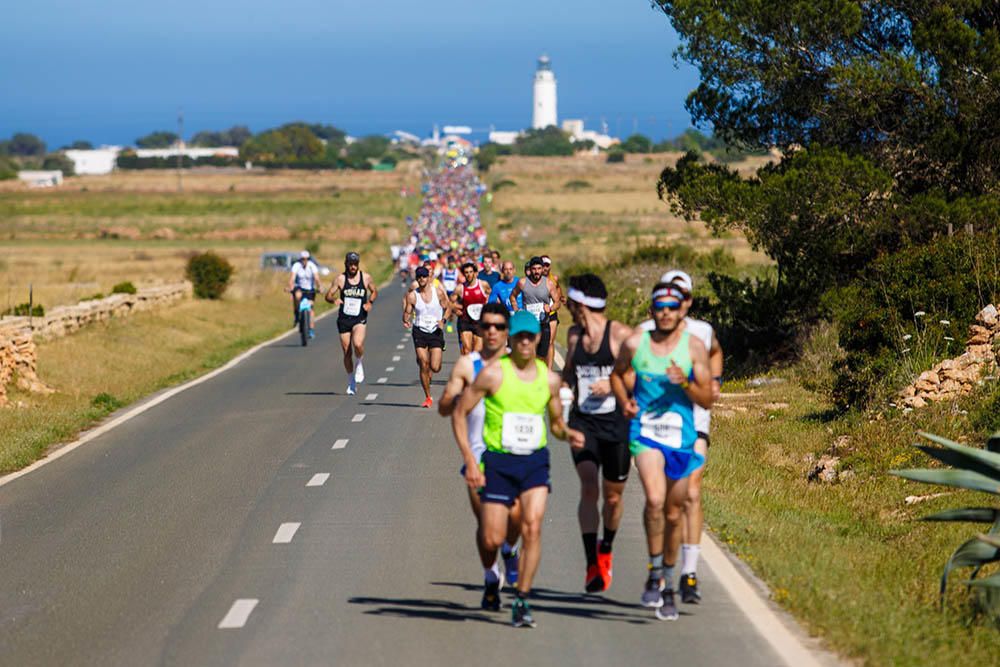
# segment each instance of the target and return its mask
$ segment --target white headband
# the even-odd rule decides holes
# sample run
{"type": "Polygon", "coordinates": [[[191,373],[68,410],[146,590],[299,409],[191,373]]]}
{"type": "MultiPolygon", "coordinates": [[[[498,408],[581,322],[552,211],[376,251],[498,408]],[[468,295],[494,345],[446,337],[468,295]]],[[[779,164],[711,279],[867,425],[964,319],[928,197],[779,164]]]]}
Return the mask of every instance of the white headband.
{"type": "Polygon", "coordinates": [[[684,301],[686,297],[681,289],[671,284],[670,286],[666,286],[654,291],[651,296],[652,300],[654,301],[661,297],[668,297],[675,298],[680,301],[684,301]]]}
{"type": "Polygon", "coordinates": [[[586,296],[581,290],[574,288],[570,288],[568,291],[568,297],[572,300],[593,309],[602,309],[606,307],[606,299],[586,296]]]}

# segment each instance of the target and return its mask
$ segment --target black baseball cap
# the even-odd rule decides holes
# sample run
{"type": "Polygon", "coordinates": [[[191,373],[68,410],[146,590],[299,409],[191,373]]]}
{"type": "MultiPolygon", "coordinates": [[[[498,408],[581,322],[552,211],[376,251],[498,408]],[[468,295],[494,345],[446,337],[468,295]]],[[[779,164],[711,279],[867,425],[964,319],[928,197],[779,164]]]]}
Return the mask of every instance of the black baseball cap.
{"type": "Polygon", "coordinates": [[[535,266],[544,266],[544,263],[541,257],[537,256],[533,256],[529,261],[527,265],[529,268],[535,266]]]}
{"type": "Polygon", "coordinates": [[[345,258],[345,263],[352,264],[359,263],[360,257],[358,253],[351,251],[353,252],[348,252],[345,258]]]}
{"type": "Polygon", "coordinates": [[[418,278],[425,277],[429,277],[430,273],[427,267],[421,266],[415,270],[415,276],[418,278]]]}

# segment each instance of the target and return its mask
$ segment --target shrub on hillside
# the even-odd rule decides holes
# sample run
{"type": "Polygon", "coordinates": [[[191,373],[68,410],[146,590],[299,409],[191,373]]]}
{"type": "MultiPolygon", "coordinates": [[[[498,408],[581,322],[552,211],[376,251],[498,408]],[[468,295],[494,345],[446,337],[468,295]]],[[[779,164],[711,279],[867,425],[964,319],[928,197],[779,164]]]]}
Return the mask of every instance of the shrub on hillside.
{"type": "Polygon", "coordinates": [[[911,247],[876,260],[849,286],[831,291],[824,299],[825,306],[838,324],[840,344],[847,354],[837,367],[838,376],[832,396],[839,407],[864,406],[882,389],[893,388],[905,383],[940,359],[961,353],[966,329],[978,311],[1000,295],[1000,274],[997,264],[1000,253],[1000,234],[989,233],[972,236],[958,236],[940,239],[929,244],[911,247]]]}
{"type": "Polygon", "coordinates": [[[607,163],[621,163],[625,162],[625,151],[617,147],[613,147],[608,150],[606,159],[607,163]]]}
{"type": "Polygon", "coordinates": [[[124,281],[113,286],[112,291],[113,294],[136,294],[137,290],[133,283],[129,281],[124,281]]]}
{"type": "Polygon", "coordinates": [[[212,299],[217,299],[221,298],[229,284],[234,268],[227,260],[211,251],[197,254],[189,259],[186,270],[186,275],[193,285],[194,294],[199,298],[212,299]]]}
{"type": "Polygon", "coordinates": [[[22,316],[26,316],[30,315],[36,317],[44,316],[45,310],[41,304],[34,304],[33,306],[28,303],[22,303],[14,306],[3,311],[2,315],[22,316]]]}

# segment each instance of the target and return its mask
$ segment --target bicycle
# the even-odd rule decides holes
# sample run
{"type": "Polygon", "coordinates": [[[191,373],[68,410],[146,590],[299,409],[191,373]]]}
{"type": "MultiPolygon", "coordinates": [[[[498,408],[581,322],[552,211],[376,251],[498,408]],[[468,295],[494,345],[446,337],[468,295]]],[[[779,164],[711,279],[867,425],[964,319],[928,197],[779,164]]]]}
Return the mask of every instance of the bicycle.
{"type": "Polygon", "coordinates": [[[307,346],[311,331],[310,325],[312,321],[313,313],[313,301],[306,297],[302,297],[299,303],[298,324],[301,342],[301,346],[307,346]]]}

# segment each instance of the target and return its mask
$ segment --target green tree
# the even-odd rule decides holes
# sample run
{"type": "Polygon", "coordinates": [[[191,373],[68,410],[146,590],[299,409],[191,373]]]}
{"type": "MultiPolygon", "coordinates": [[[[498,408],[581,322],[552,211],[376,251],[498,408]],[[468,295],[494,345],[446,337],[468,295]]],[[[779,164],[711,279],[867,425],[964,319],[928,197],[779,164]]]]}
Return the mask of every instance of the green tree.
{"type": "Polygon", "coordinates": [[[244,126],[234,126],[226,130],[217,132],[213,131],[204,131],[196,133],[191,139],[190,144],[194,146],[210,147],[227,146],[231,146],[240,147],[245,142],[253,136],[248,127],[244,126]]]}
{"type": "Polygon", "coordinates": [[[384,155],[390,144],[390,140],[384,136],[376,135],[369,135],[358,139],[347,146],[347,151],[348,157],[355,161],[379,158],[384,155]]]}
{"type": "Polygon", "coordinates": [[[514,147],[514,152],[521,155],[538,156],[568,156],[573,155],[575,149],[569,139],[569,134],[554,126],[550,126],[543,129],[537,129],[528,130],[517,138],[514,147]]]}
{"type": "Polygon", "coordinates": [[[17,133],[7,142],[5,152],[11,156],[32,157],[41,157],[45,155],[46,151],[46,145],[40,138],[32,134],[22,133],[17,133]]]}
{"type": "Polygon", "coordinates": [[[621,145],[622,150],[628,153],[648,153],[652,151],[653,143],[651,139],[641,134],[633,134],[626,139],[621,145]]]}
{"type": "Polygon", "coordinates": [[[61,170],[64,176],[71,176],[75,175],[75,163],[62,153],[53,153],[46,156],[42,164],[42,169],[47,170],[61,170]]]}
{"type": "Polygon", "coordinates": [[[175,133],[167,131],[156,131],[142,137],[135,139],[136,147],[149,149],[158,148],[167,148],[176,143],[179,137],[175,133]]]}
{"type": "Polygon", "coordinates": [[[325,149],[323,144],[305,125],[293,124],[263,132],[246,141],[241,147],[240,154],[242,159],[247,160],[271,162],[286,162],[290,163],[316,161],[323,157],[325,149]]]}
{"type": "Polygon", "coordinates": [[[7,156],[0,154],[0,180],[8,180],[16,178],[18,169],[17,165],[7,156]]]}
{"type": "Polygon", "coordinates": [[[90,141],[82,140],[77,140],[64,147],[63,150],[91,150],[95,147],[93,145],[90,141]]]}

